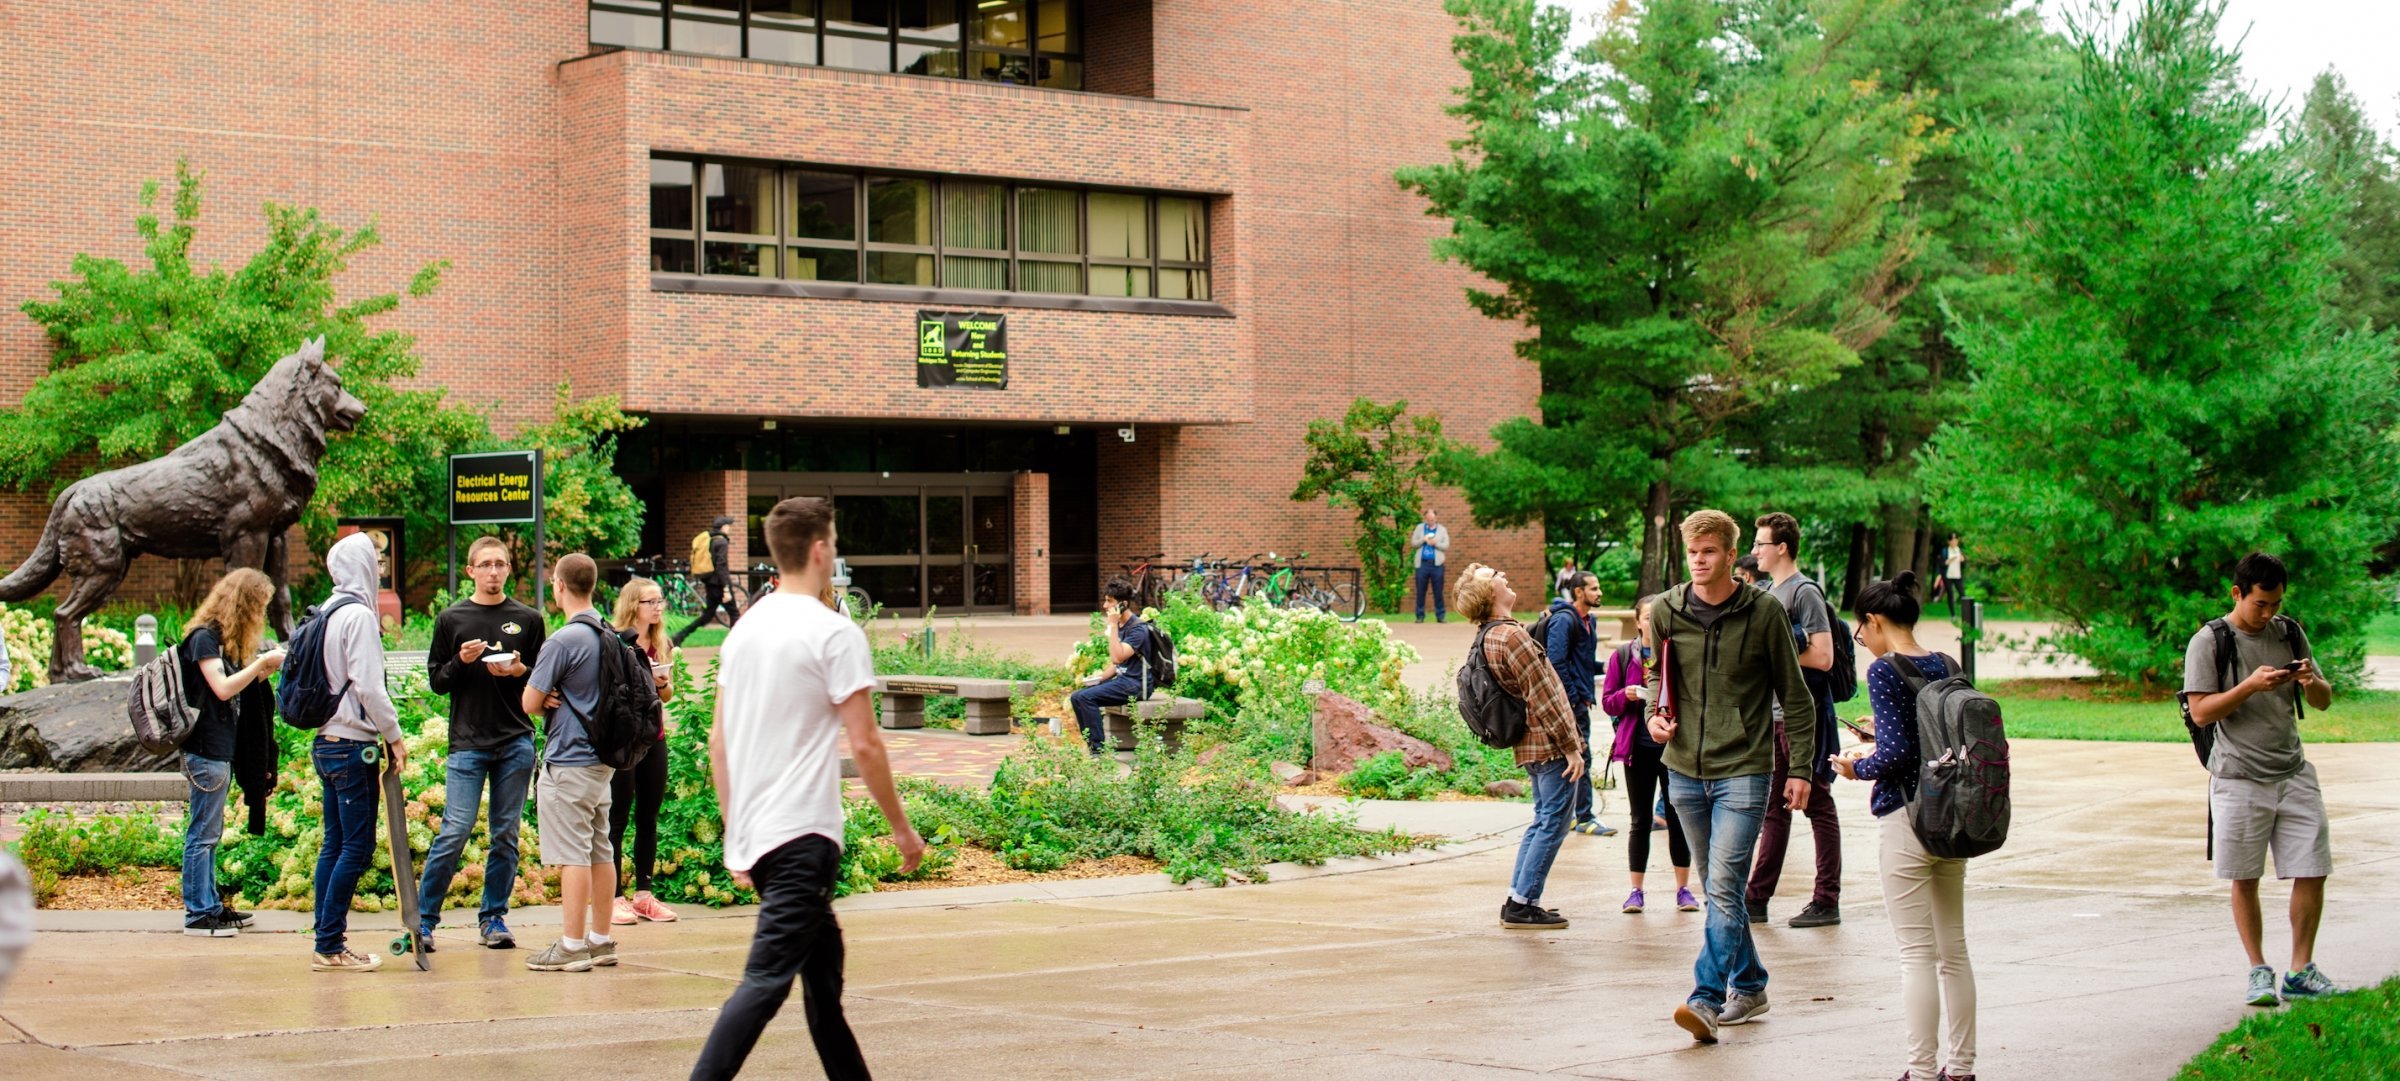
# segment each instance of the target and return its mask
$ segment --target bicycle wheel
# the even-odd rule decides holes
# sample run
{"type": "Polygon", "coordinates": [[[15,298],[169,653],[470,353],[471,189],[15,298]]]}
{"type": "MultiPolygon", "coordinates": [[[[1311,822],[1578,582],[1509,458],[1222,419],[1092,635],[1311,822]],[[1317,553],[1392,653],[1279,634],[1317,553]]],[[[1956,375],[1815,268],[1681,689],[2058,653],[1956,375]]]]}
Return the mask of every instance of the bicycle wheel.
{"type": "Polygon", "coordinates": [[[840,591],[845,613],[853,618],[861,618],[874,610],[870,595],[862,588],[855,586],[849,586],[840,591]]]}
{"type": "Polygon", "coordinates": [[[1328,609],[1334,612],[1345,622],[1355,622],[1362,616],[1365,608],[1363,594],[1350,582],[1340,582],[1333,585],[1329,591],[1331,598],[1328,609]]]}
{"type": "Polygon", "coordinates": [[[696,617],[700,610],[702,598],[693,587],[689,578],[684,576],[673,576],[661,585],[668,602],[668,608],[671,613],[687,619],[696,617]]]}

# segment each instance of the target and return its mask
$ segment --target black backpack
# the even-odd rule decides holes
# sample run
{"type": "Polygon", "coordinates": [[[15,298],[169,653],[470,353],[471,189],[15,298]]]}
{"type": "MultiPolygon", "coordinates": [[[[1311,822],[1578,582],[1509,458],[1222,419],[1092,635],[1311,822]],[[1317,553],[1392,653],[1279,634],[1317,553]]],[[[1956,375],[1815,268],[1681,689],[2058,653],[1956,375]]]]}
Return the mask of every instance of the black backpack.
{"type": "Polygon", "coordinates": [[[1143,651],[1146,691],[1171,689],[1177,678],[1177,654],[1173,639],[1160,625],[1153,621],[1148,624],[1148,642],[1143,651]]]}
{"type": "MultiPolygon", "coordinates": [[[[1829,702],[1836,704],[1847,702],[1855,698],[1859,689],[1855,645],[1852,631],[1826,597],[1821,586],[1811,581],[1805,585],[1816,590],[1825,602],[1829,618],[1833,656],[1831,668],[1820,674],[1829,702]]],[[[1794,633],[1799,649],[1804,652],[1807,644],[1795,620],[1794,633]]]]}
{"type": "Polygon", "coordinates": [[[597,616],[587,611],[568,621],[592,629],[598,638],[598,700],[592,716],[583,716],[562,693],[561,700],[565,708],[577,714],[602,764],[619,771],[633,768],[663,737],[663,713],[647,658],[600,622],[597,616]]]}
{"type": "Polygon", "coordinates": [[[1463,719],[1473,734],[1485,745],[1497,748],[1513,747],[1522,742],[1527,732],[1526,705],[1522,699],[1505,691],[1490,668],[1484,647],[1485,637],[1496,621],[1478,627],[1473,647],[1457,674],[1458,708],[1463,719]]]}
{"type": "Polygon", "coordinates": [[[349,605],[364,603],[357,598],[336,592],[325,606],[314,611],[295,630],[276,689],[276,711],[285,723],[302,730],[320,729],[329,721],[352,686],[347,680],[338,691],[330,686],[324,662],[325,633],[333,613],[349,605]]]}
{"type": "Polygon", "coordinates": [[[1906,812],[1911,827],[1927,853],[1939,858],[1967,859],[1994,851],[2005,843],[2011,818],[2010,759],[2000,705],[1960,675],[1958,663],[1946,657],[1951,675],[1929,680],[1909,658],[1894,652],[1885,657],[1914,693],[1914,729],[1920,760],[1918,775],[1909,786],[1906,812]]]}

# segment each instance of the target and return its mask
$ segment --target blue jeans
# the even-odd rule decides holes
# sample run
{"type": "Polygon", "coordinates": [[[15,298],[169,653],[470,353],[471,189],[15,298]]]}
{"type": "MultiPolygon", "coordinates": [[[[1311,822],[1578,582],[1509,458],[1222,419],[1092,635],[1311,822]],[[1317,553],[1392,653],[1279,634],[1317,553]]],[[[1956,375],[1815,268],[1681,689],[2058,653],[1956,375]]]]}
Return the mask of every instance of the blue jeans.
{"type": "Polygon", "coordinates": [[[1120,675],[1096,685],[1078,690],[1070,696],[1070,704],[1091,753],[1096,755],[1104,753],[1106,741],[1105,725],[1100,710],[1106,706],[1129,704],[1143,696],[1143,688],[1140,681],[1132,677],[1120,675]]]}
{"type": "Polygon", "coordinates": [[[1590,703],[1572,704],[1578,730],[1584,745],[1581,759],[1584,770],[1584,777],[1572,786],[1572,822],[1577,824],[1596,821],[1596,794],[1592,777],[1593,761],[1591,736],[1590,703]]]}
{"type": "Polygon", "coordinates": [[[381,747],[369,742],[319,737],[312,742],[311,756],[322,787],[324,841],[315,870],[314,932],[316,954],[331,955],[345,949],[347,917],[358,881],[372,864],[378,820],[379,763],[366,760],[371,747],[381,759],[381,747]]]}
{"type": "Polygon", "coordinates": [[[183,756],[182,771],[190,786],[188,821],[182,861],[181,888],[188,924],[219,909],[222,902],[216,888],[216,860],[231,783],[232,765],[230,761],[187,754],[183,756]]]}
{"type": "Polygon", "coordinates": [[[1571,824],[1572,786],[1565,778],[1565,759],[1553,759],[1526,765],[1534,807],[1533,820],[1522,837],[1511,882],[1511,900],[1528,904],[1538,904],[1553,863],[1571,824]]]}
{"type": "Polygon", "coordinates": [[[1775,787],[1772,775],[1760,774],[1704,781],[1668,770],[1668,798],[1681,823],[1699,868],[1707,903],[1704,943],[1694,967],[1695,986],[1687,1001],[1717,1009],[1724,1005],[1728,988],[1747,994],[1763,993],[1770,976],[1760,961],[1747,917],[1746,888],[1767,803],[1775,787]]]}
{"type": "Polygon", "coordinates": [[[519,864],[519,828],[536,760],[530,733],[493,748],[450,751],[446,758],[446,797],[442,827],[429,849],[419,887],[421,929],[428,932],[439,922],[445,899],[476,820],[487,777],[490,789],[489,842],[478,927],[506,915],[519,864]]]}
{"type": "Polygon", "coordinates": [[[1446,565],[1420,563],[1415,572],[1415,619],[1421,622],[1424,618],[1427,594],[1429,587],[1432,593],[1436,621],[1446,619],[1446,598],[1443,593],[1446,576],[1446,565]]]}

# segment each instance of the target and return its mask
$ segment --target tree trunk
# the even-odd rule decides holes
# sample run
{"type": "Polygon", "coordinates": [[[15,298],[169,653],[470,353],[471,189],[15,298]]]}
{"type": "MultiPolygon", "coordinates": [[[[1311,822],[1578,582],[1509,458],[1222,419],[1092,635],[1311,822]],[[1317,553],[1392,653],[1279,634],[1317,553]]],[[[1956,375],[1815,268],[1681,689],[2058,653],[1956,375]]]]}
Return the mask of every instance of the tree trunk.
{"type": "Polygon", "coordinates": [[[1667,568],[1670,555],[1672,490],[1670,480],[1663,477],[1653,482],[1648,491],[1643,528],[1643,541],[1639,593],[1646,596],[1662,591],[1668,582],[1667,568]]]}
{"type": "Polygon", "coordinates": [[[1871,572],[1871,548],[1869,527],[1864,523],[1852,523],[1848,549],[1849,554],[1843,582],[1841,606],[1845,611],[1851,607],[1859,591],[1865,584],[1871,572]]]}
{"type": "Polygon", "coordinates": [[[1882,507],[1883,527],[1882,577],[1887,580],[1894,578],[1901,571],[1909,568],[1914,553],[1916,529],[1912,508],[1898,504],[1887,504],[1882,507]]]}
{"type": "Polygon", "coordinates": [[[1934,530],[1930,517],[1930,506],[1920,505],[1917,509],[1917,537],[1912,565],[1922,583],[1929,589],[1932,580],[1934,530]]]}

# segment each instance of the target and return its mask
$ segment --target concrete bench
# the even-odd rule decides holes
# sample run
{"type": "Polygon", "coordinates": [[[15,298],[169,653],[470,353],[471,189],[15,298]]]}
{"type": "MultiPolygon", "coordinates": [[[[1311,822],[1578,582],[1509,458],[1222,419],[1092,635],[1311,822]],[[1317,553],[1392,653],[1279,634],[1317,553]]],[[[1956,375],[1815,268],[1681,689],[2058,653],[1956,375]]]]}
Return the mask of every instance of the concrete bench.
{"type": "Polygon", "coordinates": [[[962,727],[967,734],[986,735],[1009,733],[1012,723],[1012,698],[1030,696],[1034,690],[1032,682],[989,678],[902,675],[878,676],[874,687],[882,695],[878,723],[884,729],[912,729],[924,727],[924,699],[929,696],[959,697],[965,701],[966,712],[962,727]]]}
{"type": "Polygon", "coordinates": [[[184,802],[189,796],[189,783],[180,772],[126,773],[74,773],[29,772],[25,773],[0,773],[0,803],[106,802],[184,802]]]}
{"type": "Polygon", "coordinates": [[[1162,695],[1154,695],[1147,699],[1125,705],[1101,707],[1106,736],[1112,748],[1122,751],[1134,751],[1137,741],[1137,726],[1157,731],[1169,753],[1178,751],[1186,723],[1205,715],[1206,707],[1200,700],[1162,695]]]}

